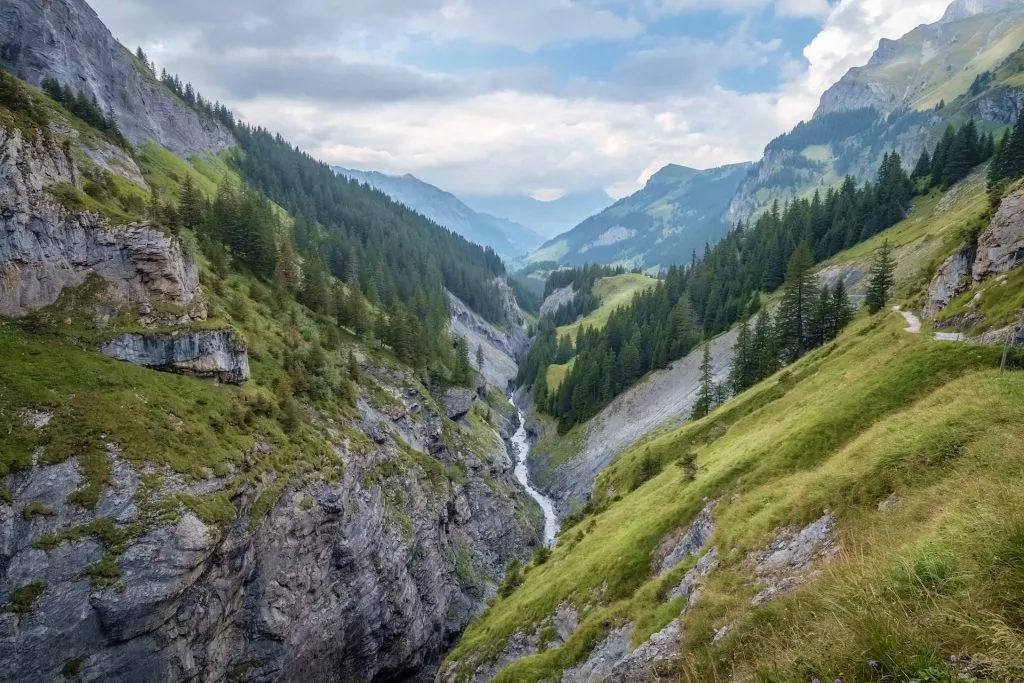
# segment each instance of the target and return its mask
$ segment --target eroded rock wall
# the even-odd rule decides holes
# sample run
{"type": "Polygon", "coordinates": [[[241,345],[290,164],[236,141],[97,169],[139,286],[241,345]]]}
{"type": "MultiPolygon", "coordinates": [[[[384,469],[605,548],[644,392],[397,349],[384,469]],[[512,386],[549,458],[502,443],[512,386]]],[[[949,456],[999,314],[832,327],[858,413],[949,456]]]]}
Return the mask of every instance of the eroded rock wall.
{"type": "Polygon", "coordinates": [[[44,79],[50,78],[94,97],[103,111],[112,111],[120,129],[135,145],[152,139],[180,156],[226,149],[235,145],[232,135],[220,124],[193,111],[157,82],[153,74],[143,72],[130,53],[117,42],[85,0],[5,0],[0,6],[0,56],[9,71],[38,88],[44,79]]]}
{"type": "Polygon", "coordinates": [[[73,160],[63,147],[39,137],[29,140],[19,130],[0,128],[0,315],[19,317],[31,310],[52,304],[66,287],[82,285],[89,276],[95,274],[107,281],[110,297],[117,302],[133,305],[146,305],[155,300],[183,307],[192,306],[199,292],[198,272],[194,258],[187,254],[180,241],[149,225],[141,224],[111,227],[97,213],[70,213],[47,194],[47,189],[62,183],[77,185],[79,177],[73,160]]]}
{"type": "MultiPolygon", "coordinates": [[[[346,681],[403,680],[435,662],[471,618],[480,612],[509,560],[524,557],[541,539],[523,491],[515,485],[507,452],[475,453],[446,443],[446,418],[430,403],[379,373],[377,378],[397,400],[384,413],[363,402],[357,429],[372,437],[372,448],[356,448],[339,435],[332,447],[344,474],[287,487],[262,519],[250,519],[255,501],[275,482],[260,479],[231,493],[237,516],[220,527],[187,510],[169,520],[152,516],[153,507],[178,495],[202,495],[229,490],[230,480],[213,477],[193,482],[155,467],[137,469],[124,460],[118,444],[109,444],[106,454],[112,475],[95,508],[87,511],[68,502],[68,497],[85,479],[75,458],[0,479],[11,502],[0,502],[0,604],[9,603],[18,587],[42,585],[38,599],[22,612],[0,612],[0,679],[28,683],[61,680],[65,667],[73,667],[80,681],[346,681]],[[395,467],[411,447],[444,467],[462,467],[466,473],[456,481],[431,476],[421,468],[395,467]],[[116,551],[101,533],[67,534],[104,519],[128,539],[116,551]],[[107,556],[117,567],[116,577],[91,582],[91,568],[107,556]],[[46,543],[46,534],[66,534],[66,541],[46,543]]],[[[22,416],[35,429],[54,428],[56,417],[22,416]]],[[[255,457],[274,457],[268,445],[257,443],[255,457]]]]}

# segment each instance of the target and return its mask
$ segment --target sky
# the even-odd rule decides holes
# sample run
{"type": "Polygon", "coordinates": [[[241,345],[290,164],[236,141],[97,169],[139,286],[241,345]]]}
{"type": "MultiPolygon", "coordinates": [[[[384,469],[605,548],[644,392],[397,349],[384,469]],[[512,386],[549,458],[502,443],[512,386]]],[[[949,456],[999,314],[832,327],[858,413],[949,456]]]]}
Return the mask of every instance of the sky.
{"type": "Polygon", "coordinates": [[[852,67],[866,63],[881,37],[897,38],[918,25],[938,21],[950,0],[305,0],[87,0],[118,39],[132,49],[140,45],[159,66],[193,83],[204,96],[227,103],[245,121],[268,127],[328,163],[395,174],[410,173],[461,196],[526,195],[545,200],[600,188],[618,198],[639,189],[649,176],[669,162],[702,169],[759,158],[765,143],[813,114],[821,93],[852,67]]]}

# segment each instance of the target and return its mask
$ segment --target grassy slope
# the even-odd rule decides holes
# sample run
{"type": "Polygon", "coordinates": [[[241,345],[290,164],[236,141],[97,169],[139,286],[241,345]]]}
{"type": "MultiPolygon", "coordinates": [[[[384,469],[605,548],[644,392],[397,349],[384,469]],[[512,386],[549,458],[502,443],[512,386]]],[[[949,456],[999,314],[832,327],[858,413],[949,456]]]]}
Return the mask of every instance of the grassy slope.
{"type": "Polygon", "coordinates": [[[575,359],[570,359],[566,364],[553,364],[548,366],[546,376],[546,385],[549,391],[556,391],[560,386],[563,381],[574,365],[575,359]]]}
{"type": "MultiPolygon", "coordinates": [[[[662,578],[649,576],[650,554],[665,533],[688,523],[709,497],[720,498],[714,539],[723,562],[684,621],[686,652],[680,675],[689,681],[736,680],[879,680],[865,664],[872,657],[897,680],[933,667],[941,674],[950,654],[984,657],[1005,677],[1024,674],[1024,612],[1018,597],[1024,586],[1024,488],[1008,485],[1023,473],[1024,373],[995,373],[1001,350],[943,343],[903,332],[902,318],[892,314],[871,319],[862,316],[839,340],[726,404],[706,419],[640,443],[601,474],[594,489],[599,511],[562,535],[551,562],[530,569],[524,587],[498,603],[467,632],[449,660],[483,659],[500,652],[513,631],[531,632],[563,600],[581,609],[581,626],[564,646],[512,663],[499,680],[542,680],[582,659],[616,623],[635,621],[634,645],[679,615],[682,603],[662,603],[658,596],[679,581],[687,562],[662,578]],[[815,583],[755,610],[748,603],[757,591],[745,554],[766,545],[780,526],[806,524],[828,508],[838,514],[841,554],[815,583]],[[662,473],[633,491],[643,460],[657,462],[662,473]],[[699,474],[686,482],[680,460],[695,452],[699,474]],[[894,493],[902,503],[895,512],[879,513],[878,503],[894,493]],[[716,629],[731,624],[734,631],[719,645],[710,645],[716,629]]],[[[910,218],[886,233],[831,260],[841,265],[865,263],[883,238],[899,246],[901,297],[911,304],[938,263],[974,229],[987,208],[982,184],[974,180],[944,202],[936,195],[919,200],[910,218]]]]}
{"type": "MultiPolygon", "coordinates": [[[[977,573],[983,540],[1010,532],[994,522],[1005,511],[1024,502],[1024,490],[1007,490],[1008,477],[1021,475],[1024,438],[1017,427],[1024,419],[1024,373],[996,374],[999,350],[935,342],[902,332],[902,319],[894,315],[858,321],[840,340],[742,395],[703,421],[689,424],[624,455],[598,479],[597,496],[631,490],[640,461],[647,456],[665,467],[661,474],[563,535],[551,561],[531,570],[522,589],[497,603],[465,636],[451,658],[501,651],[506,637],[552,614],[559,601],[570,600],[584,611],[580,630],[563,647],[512,664],[500,680],[539,680],[584,656],[614,622],[630,619],[643,625],[637,640],[669,623],[683,605],[662,606],[658,592],[677,581],[685,566],[663,579],[649,577],[650,554],[664,534],[693,518],[707,497],[720,498],[715,539],[724,562],[686,622],[693,680],[713,680],[737,674],[767,680],[800,680],[805,672],[789,665],[799,656],[824,677],[872,657],[908,671],[928,658],[928,647],[899,647],[906,637],[933,641],[932,658],[947,652],[973,652],[996,631],[975,631],[955,621],[938,640],[933,628],[914,626],[925,617],[971,617],[956,606],[956,597],[893,604],[889,591],[899,589],[899,573],[887,569],[917,562],[919,554],[966,556],[956,569],[957,594],[983,599],[987,577],[977,573]],[[844,554],[823,580],[775,604],[756,610],[747,607],[757,590],[744,561],[747,552],[765,545],[779,525],[809,523],[827,508],[837,512],[844,554]],[[839,599],[888,607],[876,620],[841,622],[842,636],[831,649],[819,646],[836,634],[836,608],[824,608],[839,599]],[[876,505],[894,491],[907,502],[891,517],[878,513],[876,505]],[[712,629],[735,623],[735,632],[719,650],[709,646],[712,629]],[[687,482],[677,461],[692,450],[697,454],[698,475],[687,482]],[[804,600],[820,606],[797,620],[779,617],[804,600]],[[753,674],[767,663],[781,675],[775,679],[753,674]],[[970,533],[956,526],[977,524],[988,519],[993,526],[970,533]],[[973,505],[975,521],[962,516],[973,505]]],[[[1024,664],[994,644],[985,652],[1008,664],[1024,664]]],[[[1005,524],[1024,524],[1018,512],[1005,524]]]]}
{"type": "Polygon", "coordinates": [[[559,327],[557,331],[558,337],[569,335],[571,339],[575,340],[578,330],[584,327],[594,327],[599,329],[603,327],[614,310],[629,303],[632,299],[635,293],[651,287],[656,283],[655,279],[645,275],[631,273],[600,279],[594,285],[593,292],[601,301],[600,307],[581,320],[570,325],[559,327]]]}
{"type": "MultiPolygon", "coordinates": [[[[394,399],[370,377],[362,377],[360,388],[352,388],[347,381],[349,349],[356,349],[377,368],[404,370],[387,349],[359,339],[327,317],[317,315],[266,284],[244,274],[217,275],[204,262],[201,277],[210,319],[192,327],[234,329],[248,346],[253,379],[240,388],[154,371],[106,358],[95,351],[96,342],[140,327],[135,313],[124,310],[99,329],[92,313],[104,304],[102,281],[95,277],[79,288],[66,289],[56,303],[19,321],[0,321],[0,477],[32,466],[34,454],[43,465],[77,457],[85,480],[74,499],[85,507],[92,507],[110,476],[106,445],[118,444],[125,459],[137,466],[147,462],[190,479],[204,479],[213,474],[229,478],[228,491],[210,496],[177,500],[211,523],[228,523],[236,513],[229,495],[250,483],[262,491],[250,514],[256,522],[289,484],[338,480],[344,466],[332,444],[357,457],[373,445],[354,425],[353,393],[375,405],[394,399]],[[25,424],[23,413],[38,410],[53,412],[53,420],[38,431],[25,424]],[[307,407],[316,409],[317,426],[307,421],[307,407]],[[293,391],[302,395],[301,407],[287,401],[293,391]],[[266,449],[252,452],[257,435],[266,449]]],[[[194,157],[189,164],[158,145],[148,143],[133,153],[149,185],[167,199],[176,197],[187,174],[207,197],[224,181],[240,183],[223,156],[194,157]]],[[[77,127],[79,135],[69,142],[77,160],[89,158],[81,147],[107,145],[101,137],[34,89],[30,95],[47,108],[48,120],[77,127]]],[[[490,456],[496,437],[477,414],[471,427],[447,425],[446,437],[456,446],[490,456]]],[[[442,472],[434,459],[411,451],[399,464],[445,486],[459,477],[457,472],[442,472]]],[[[142,495],[143,524],[129,531],[140,534],[146,525],[164,522],[176,512],[164,502],[154,503],[142,495]]],[[[423,385],[406,368],[403,390],[416,391],[428,404],[433,402],[423,385]]],[[[120,191],[150,192],[118,177],[120,191]]],[[[8,111],[0,106],[0,124],[10,125],[8,111]]],[[[182,240],[194,250],[195,238],[186,231],[182,240]]],[[[116,199],[111,193],[107,209],[113,212],[116,199]]]]}
{"type": "Polygon", "coordinates": [[[983,168],[944,195],[937,192],[917,199],[908,217],[892,228],[842,252],[823,263],[824,267],[835,265],[859,269],[866,274],[875,251],[887,240],[894,248],[897,261],[896,279],[900,295],[909,297],[911,306],[921,304],[928,284],[943,260],[963,243],[971,233],[984,227],[989,210],[989,202],[985,189],[985,176],[983,168]]]}

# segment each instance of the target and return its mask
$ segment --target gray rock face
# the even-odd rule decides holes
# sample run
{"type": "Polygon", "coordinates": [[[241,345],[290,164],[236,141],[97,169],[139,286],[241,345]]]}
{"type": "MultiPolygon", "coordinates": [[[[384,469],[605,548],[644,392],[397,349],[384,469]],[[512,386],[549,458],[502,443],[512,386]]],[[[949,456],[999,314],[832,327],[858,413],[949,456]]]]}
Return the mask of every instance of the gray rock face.
{"type": "Polygon", "coordinates": [[[924,310],[926,317],[934,318],[954,297],[991,278],[1002,275],[1024,264],[1024,190],[1019,189],[1004,197],[992,221],[976,238],[969,241],[943,263],[930,285],[928,298],[924,310]]]}
{"type": "Polygon", "coordinates": [[[510,321],[505,329],[499,329],[481,317],[452,294],[448,294],[452,312],[452,331],[466,340],[469,348],[470,358],[475,367],[477,350],[482,349],[484,357],[482,372],[487,384],[504,392],[518,373],[518,361],[529,347],[529,338],[525,331],[526,323],[510,289],[502,278],[495,282],[501,291],[506,317],[510,321]]]}
{"type": "Polygon", "coordinates": [[[80,681],[241,681],[252,683],[405,680],[433,662],[481,609],[510,559],[522,559],[539,541],[539,531],[528,521],[527,500],[512,478],[507,454],[466,454],[450,451],[440,434],[443,417],[422,406],[417,421],[410,418],[415,398],[406,398],[406,414],[385,417],[367,414],[357,428],[385,419],[415,433],[416,442],[441,463],[470,462],[464,482],[437,484],[420,470],[400,471],[382,479],[380,465],[402,461],[401,450],[415,446],[397,443],[394,430],[369,452],[351,452],[345,444],[334,445],[345,471],[337,481],[311,481],[287,488],[263,519],[251,528],[248,514],[267,481],[242,487],[234,498],[236,520],[218,529],[184,509],[171,521],[154,522],[141,513],[136,501],[160,502],[180,493],[199,495],[225,487],[227,480],[184,482],[180,476],[147,469],[161,478],[160,490],[142,489],[142,477],[108,447],[112,478],[94,511],[68,504],[68,495],[84,481],[75,459],[5,477],[0,485],[12,494],[12,504],[0,503],[0,604],[6,604],[15,588],[38,581],[47,586],[30,611],[0,618],[0,678],[28,683],[59,681],[64,663],[81,658],[80,681]],[[132,532],[130,541],[114,557],[120,574],[110,586],[92,586],[82,570],[111,552],[100,539],[87,534],[47,550],[33,547],[38,538],[102,518],[132,532]],[[49,507],[48,514],[26,516],[23,511],[33,501],[49,507]]]}
{"type": "Polygon", "coordinates": [[[1022,4],[1022,0],[954,0],[949,6],[941,21],[944,23],[966,19],[979,14],[998,11],[1012,5],[1022,4]]]}
{"type": "MultiPolygon", "coordinates": [[[[587,424],[582,447],[578,453],[555,468],[548,464],[548,456],[535,448],[531,456],[531,472],[542,490],[557,502],[559,514],[565,516],[573,501],[585,502],[589,497],[598,474],[625,450],[655,429],[675,427],[688,419],[697,398],[702,351],[698,349],[674,363],[669,368],[655,373],[617,398],[587,424]]],[[[729,373],[737,331],[731,331],[713,340],[711,346],[715,382],[723,381],[729,373]]]]}
{"type": "Polygon", "coordinates": [[[634,627],[632,623],[628,623],[611,631],[605,639],[594,648],[587,660],[576,666],[566,670],[562,677],[562,683],[596,683],[606,680],[617,663],[630,653],[631,647],[630,641],[634,627]]]}
{"type": "Polygon", "coordinates": [[[236,144],[229,132],[218,123],[205,119],[180,102],[149,73],[143,73],[127,50],[119,44],[84,0],[6,0],[0,7],[0,55],[8,69],[37,88],[48,77],[95,97],[102,110],[112,111],[121,131],[135,144],[152,139],[180,156],[226,149],[236,144]]]}
{"type": "Polygon", "coordinates": [[[972,268],[972,275],[975,281],[979,282],[995,275],[1006,273],[1014,267],[1024,264],[1024,190],[1017,190],[1003,199],[995,216],[990,224],[978,237],[977,256],[972,268]]]}
{"type": "Polygon", "coordinates": [[[678,676],[669,666],[680,658],[683,635],[679,621],[675,618],[663,629],[655,634],[647,641],[615,663],[608,675],[601,680],[605,683],[633,683],[678,680],[678,676]],[[665,671],[659,671],[660,665],[664,665],[665,671]]]}
{"type": "Polygon", "coordinates": [[[667,549],[660,563],[659,574],[665,574],[682,561],[697,554],[708,542],[715,528],[712,516],[717,500],[706,505],[692,522],[679,533],[671,534],[660,545],[667,549]]]}
{"type": "Polygon", "coordinates": [[[470,410],[476,395],[472,390],[457,387],[448,390],[440,397],[440,401],[446,412],[448,418],[452,420],[457,420],[466,415],[470,410]]]}
{"type": "Polygon", "coordinates": [[[78,175],[73,162],[64,152],[41,141],[27,142],[17,130],[0,129],[0,294],[0,315],[20,316],[33,309],[54,303],[64,287],[81,285],[93,273],[107,280],[110,299],[129,304],[148,304],[152,299],[184,307],[192,305],[199,292],[198,272],[194,259],[187,255],[179,241],[148,225],[133,225],[110,228],[94,213],[69,214],[47,196],[43,188],[60,182],[77,183],[78,175]]]}
{"type": "Polygon", "coordinates": [[[971,274],[978,246],[972,241],[967,244],[949,257],[942,265],[929,287],[928,297],[924,310],[925,317],[933,318],[958,295],[969,288],[972,283],[971,274]]]}
{"type": "Polygon", "coordinates": [[[105,342],[99,346],[99,351],[113,358],[153,369],[201,377],[212,377],[228,383],[240,384],[250,378],[250,372],[247,349],[232,331],[195,331],[166,336],[153,336],[137,334],[125,334],[105,342]]]}
{"type": "Polygon", "coordinates": [[[780,530],[775,540],[763,550],[751,554],[748,560],[752,565],[759,580],[766,587],[751,601],[753,606],[761,605],[812,579],[815,575],[807,570],[816,559],[832,557],[839,551],[833,536],[835,517],[827,511],[822,517],[800,530],[788,527],[780,530]]]}
{"type": "Polygon", "coordinates": [[[547,297],[542,304],[539,311],[541,317],[554,313],[562,307],[570,303],[575,299],[576,293],[574,287],[571,285],[556,290],[547,297]]]}

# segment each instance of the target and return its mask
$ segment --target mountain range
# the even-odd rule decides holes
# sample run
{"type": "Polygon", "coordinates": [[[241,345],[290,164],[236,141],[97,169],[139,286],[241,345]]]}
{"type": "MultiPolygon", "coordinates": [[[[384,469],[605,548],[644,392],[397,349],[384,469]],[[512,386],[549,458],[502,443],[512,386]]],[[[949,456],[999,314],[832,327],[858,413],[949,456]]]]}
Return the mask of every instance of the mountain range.
{"type": "Polygon", "coordinates": [[[454,195],[409,174],[398,176],[376,172],[334,167],[336,173],[366,184],[385,193],[394,200],[411,208],[438,224],[449,229],[475,243],[492,248],[505,259],[512,259],[531,251],[544,241],[543,237],[532,230],[513,221],[473,210],[454,195]]]}
{"type": "Polygon", "coordinates": [[[566,232],[587,218],[596,214],[608,207],[614,200],[602,188],[590,191],[566,194],[556,199],[544,201],[525,195],[476,196],[464,196],[463,200],[476,210],[496,216],[500,216],[529,227],[549,239],[566,232]]]}
{"type": "Polygon", "coordinates": [[[689,260],[694,250],[703,251],[705,244],[717,242],[729,228],[722,216],[751,165],[743,163],[702,171],[678,165],[668,165],[653,175],[641,190],[582,222],[570,231],[547,242],[528,259],[533,262],[556,261],[563,264],[604,263],[643,267],[668,265],[689,260]]]}
{"type": "Polygon", "coordinates": [[[948,123],[971,117],[990,129],[1012,123],[1019,106],[1015,89],[1000,86],[1015,73],[994,78],[998,71],[1007,72],[1006,60],[1024,43],[1024,4],[1019,0],[956,0],[938,23],[918,27],[898,40],[883,39],[867,65],[854,68],[824,93],[813,117],[768,144],[758,162],[699,171],[671,165],[656,173],[644,188],[542,245],[525,260],[534,263],[553,261],[567,265],[591,262],[655,268],[689,261],[693,253],[771,205],[838,185],[847,174],[861,181],[871,180],[885,152],[895,149],[909,168],[924,149],[932,147],[948,123]]]}

